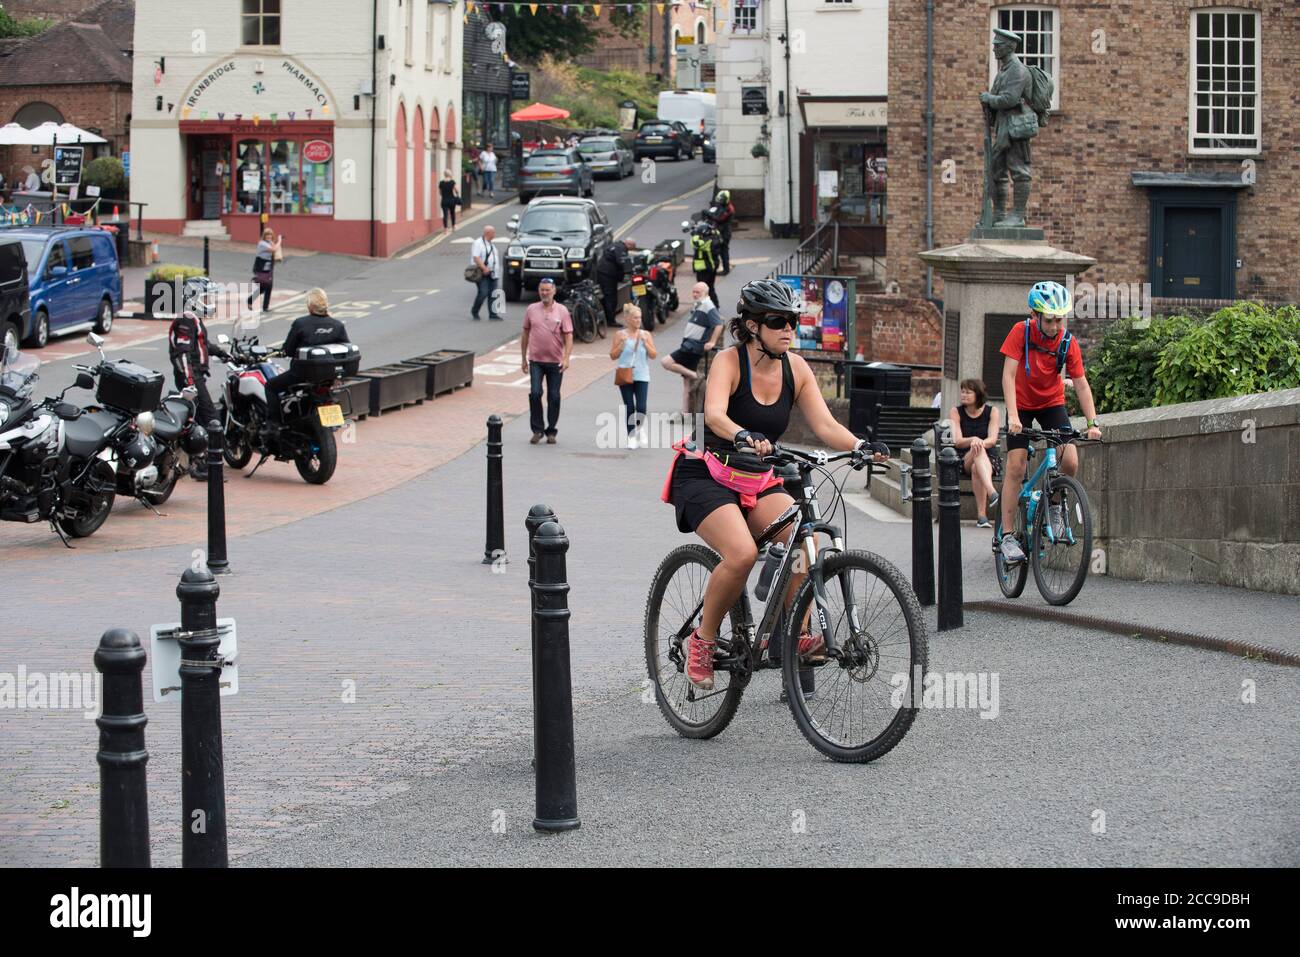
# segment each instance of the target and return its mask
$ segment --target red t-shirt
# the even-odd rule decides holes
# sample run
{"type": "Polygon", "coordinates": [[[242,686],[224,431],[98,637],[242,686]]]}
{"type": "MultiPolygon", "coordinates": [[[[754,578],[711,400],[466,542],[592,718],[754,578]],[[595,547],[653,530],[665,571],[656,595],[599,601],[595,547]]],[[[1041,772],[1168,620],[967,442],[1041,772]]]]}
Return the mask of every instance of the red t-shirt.
{"type": "MultiPolygon", "coordinates": [[[[1030,374],[1026,374],[1024,358],[1025,348],[1025,322],[1017,323],[1008,334],[1000,350],[1002,354],[1018,361],[1015,383],[1017,411],[1021,413],[1027,410],[1039,410],[1065,404],[1063,379],[1056,371],[1056,355],[1064,330],[1051,340],[1042,336],[1035,322],[1030,322],[1030,342],[1047,351],[1030,348],[1029,362],[1030,374]]],[[[1066,354],[1065,372],[1072,378],[1084,377],[1085,371],[1077,338],[1072,338],[1066,354]]]]}

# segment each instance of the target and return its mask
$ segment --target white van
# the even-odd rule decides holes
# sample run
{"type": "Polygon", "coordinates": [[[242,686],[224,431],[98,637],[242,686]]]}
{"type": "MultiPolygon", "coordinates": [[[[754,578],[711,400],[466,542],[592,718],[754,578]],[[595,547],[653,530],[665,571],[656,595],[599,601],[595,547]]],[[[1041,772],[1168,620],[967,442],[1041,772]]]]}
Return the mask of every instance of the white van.
{"type": "Polygon", "coordinates": [[[701,91],[665,91],[660,93],[658,104],[658,119],[668,122],[680,121],[694,134],[696,145],[700,143],[700,119],[704,121],[706,129],[716,129],[716,93],[701,91]]]}

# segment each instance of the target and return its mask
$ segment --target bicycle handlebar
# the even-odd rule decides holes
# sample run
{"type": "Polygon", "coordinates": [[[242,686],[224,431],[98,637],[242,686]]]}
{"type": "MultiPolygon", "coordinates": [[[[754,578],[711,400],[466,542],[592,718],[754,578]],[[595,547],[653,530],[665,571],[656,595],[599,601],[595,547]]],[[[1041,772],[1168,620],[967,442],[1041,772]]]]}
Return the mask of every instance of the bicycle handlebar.
{"type": "Polygon", "coordinates": [[[1018,433],[1008,432],[1008,435],[1018,434],[1035,441],[1045,441],[1050,444],[1059,445],[1073,443],[1097,443],[1102,440],[1087,439],[1086,433],[1076,430],[1072,427],[1055,430],[1041,430],[1025,427],[1018,433]]]}

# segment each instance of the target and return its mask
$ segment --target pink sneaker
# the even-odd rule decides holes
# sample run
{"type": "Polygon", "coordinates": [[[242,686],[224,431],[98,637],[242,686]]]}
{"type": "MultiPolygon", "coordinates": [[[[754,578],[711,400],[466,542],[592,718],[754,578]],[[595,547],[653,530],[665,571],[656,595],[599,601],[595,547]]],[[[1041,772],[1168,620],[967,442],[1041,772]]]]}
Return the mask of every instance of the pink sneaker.
{"type": "Polygon", "coordinates": [[[696,629],[686,640],[686,648],[687,660],[686,675],[691,684],[703,690],[712,690],[714,686],[713,671],[713,659],[716,641],[701,638],[696,629]]]}
{"type": "Polygon", "coordinates": [[[824,661],[826,648],[823,637],[815,636],[805,631],[800,637],[798,645],[798,653],[800,658],[810,661],[824,661]]]}

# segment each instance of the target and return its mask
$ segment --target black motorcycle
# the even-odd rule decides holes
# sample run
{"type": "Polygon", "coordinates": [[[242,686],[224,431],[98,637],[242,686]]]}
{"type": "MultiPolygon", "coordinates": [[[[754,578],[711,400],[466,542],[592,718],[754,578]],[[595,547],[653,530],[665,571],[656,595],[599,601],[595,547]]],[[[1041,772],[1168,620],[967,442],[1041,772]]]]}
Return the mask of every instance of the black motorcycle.
{"type": "Polygon", "coordinates": [[[655,268],[655,258],[652,250],[637,249],[629,255],[633,266],[629,296],[630,302],[640,308],[642,325],[645,330],[650,331],[665,322],[669,311],[665,292],[660,285],[653,280],[652,275],[655,268]]]}
{"type": "Polygon", "coordinates": [[[229,344],[228,372],[219,409],[219,419],[225,423],[224,461],[233,469],[244,469],[255,454],[261,455],[249,478],[269,459],[294,462],[301,477],[310,484],[325,484],[333,475],[337,462],[337,446],[333,432],[344,425],[345,415],[351,413],[349,392],[337,388],[338,379],[355,374],[360,364],[360,349],[353,343],[338,343],[302,348],[290,360],[290,369],[300,380],[282,394],[281,423],[278,427],[268,422],[266,382],[285,371],[270,359],[279,354],[259,344],[256,336],[231,340],[223,335],[217,338],[222,345],[229,344]]]}
{"type": "MultiPolygon", "coordinates": [[[[0,348],[0,449],[0,520],[31,524],[47,520],[66,546],[69,538],[89,537],[103,525],[113,507],[116,483],[111,439],[119,423],[114,416],[86,414],[77,406],[63,401],[64,392],[34,404],[31,398],[38,376],[39,359],[0,348]]],[[[73,387],[88,388],[95,384],[92,375],[81,371],[73,387]]]]}

